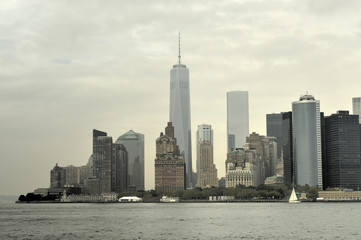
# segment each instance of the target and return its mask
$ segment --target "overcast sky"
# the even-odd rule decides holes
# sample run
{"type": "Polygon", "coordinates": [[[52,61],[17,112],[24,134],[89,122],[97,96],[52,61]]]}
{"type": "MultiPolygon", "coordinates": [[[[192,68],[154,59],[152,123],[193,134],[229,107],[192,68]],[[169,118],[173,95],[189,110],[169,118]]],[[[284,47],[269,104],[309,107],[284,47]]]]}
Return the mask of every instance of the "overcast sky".
{"type": "Polygon", "coordinates": [[[352,97],[361,97],[361,0],[297,0],[201,1],[90,1],[36,1],[0,1],[0,194],[24,194],[38,187],[50,187],[50,171],[57,162],[61,166],[86,164],[92,151],[92,128],[106,131],[114,139],[131,129],[145,135],[145,145],[146,189],[154,188],[154,174],[155,140],[164,129],[169,118],[169,70],[177,63],[178,49],[178,32],[181,32],[182,61],[190,69],[191,116],[193,148],[193,167],[195,170],[195,134],[198,124],[211,124],[214,130],[215,163],[220,177],[225,176],[226,142],[226,91],[249,91],[250,115],[250,131],[266,134],[266,114],[291,110],[291,104],[307,91],[320,101],[321,109],[327,115],[340,110],[352,110],[352,97]]]}

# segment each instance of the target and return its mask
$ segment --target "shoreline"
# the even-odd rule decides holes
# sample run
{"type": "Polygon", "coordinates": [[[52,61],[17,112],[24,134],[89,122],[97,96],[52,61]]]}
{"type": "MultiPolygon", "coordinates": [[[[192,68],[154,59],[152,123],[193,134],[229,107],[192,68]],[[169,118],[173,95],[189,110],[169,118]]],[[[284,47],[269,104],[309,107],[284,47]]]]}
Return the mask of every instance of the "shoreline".
{"type": "MultiPolygon", "coordinates": [[[[113,204],[134,203],[162,203],[160,204],[169,203],[288,203],[288,200],[243,200],[221,201],[209,201],[203,200],[205,201],[199,200],[182,200],[178,202],[164,202],[156,201],[134,202],[114,202],[110,201],[106,202],[93,202],[89,201],[77,202],[72,202],[50,201],[15,201],[16,204],[69,204],[85,203],[102,204],[113,204]]],[[[301,201],[301,203],[350,203],[361,202],[361,200],[325,200],[321,201],[301,201]]]]}

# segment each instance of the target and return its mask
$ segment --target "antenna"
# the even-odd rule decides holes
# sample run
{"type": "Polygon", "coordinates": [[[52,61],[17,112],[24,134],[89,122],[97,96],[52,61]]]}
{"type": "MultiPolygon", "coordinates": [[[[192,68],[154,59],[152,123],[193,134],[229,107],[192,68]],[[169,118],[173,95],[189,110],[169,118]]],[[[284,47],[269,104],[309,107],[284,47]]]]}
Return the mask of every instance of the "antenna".
{"type": "Polygon", "coordinates": [[[180,47],[180,31],[179,33],[179,40],[178,38],[179,42],[179,53],[178,57],[179,61],[179,66],[181,64],[181,60],[180,47]]]}

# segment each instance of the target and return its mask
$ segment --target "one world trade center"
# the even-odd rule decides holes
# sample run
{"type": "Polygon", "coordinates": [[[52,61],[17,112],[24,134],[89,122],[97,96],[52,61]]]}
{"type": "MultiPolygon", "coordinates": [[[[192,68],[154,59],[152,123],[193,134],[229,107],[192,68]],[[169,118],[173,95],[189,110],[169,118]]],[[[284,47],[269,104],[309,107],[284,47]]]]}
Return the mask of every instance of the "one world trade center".
{"type": "Polygon", "coordinates": [[[174,127],[174,134],[180,149],[180,150],[184,157],[186,165],[186,170],[187,188],[192,188],[194,184],[192,182],[192,161],[191,138],[191,125],[190,102],[189,72],[189,69],[183,64],[181,64],[180,47],[180,40],[179,42],[179,49],[178,64],[173,65],[173,69],[170,70],[170,114],[169,119],[172,123],[174,127]]]}

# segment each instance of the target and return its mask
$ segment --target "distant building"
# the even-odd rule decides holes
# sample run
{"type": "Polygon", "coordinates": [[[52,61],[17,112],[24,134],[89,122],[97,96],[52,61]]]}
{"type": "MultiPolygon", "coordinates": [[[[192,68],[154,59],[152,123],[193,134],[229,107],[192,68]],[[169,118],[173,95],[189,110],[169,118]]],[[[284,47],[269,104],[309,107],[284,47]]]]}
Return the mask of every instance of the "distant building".
{"type": "Polygon", "coordinates": [[[80,166],[79,169],[79,184],[80,186],[84,186],[84,180],[93,176],[93,172],[92,165],[89,164],[89,163],[86,165],[80,166]]]}
{"type": "Polygon", "coordinates": [[[129,185],[131,189],[138,190],[144,190],[144,151],[144,134],[137,133],[131,130],[126,133],[122,135],[117,139],[116,143],[124,145],[128,153],[128,163],[129,185]]]}
{"type": "Polygon", "coordinates": [[[169,117],[169,121],[173,123],[174,129],[174,135],[177,140],[181,154],[183,155],[186,164],[187,182],[187,188],[193,188],[195,184],[192,181],[192,155],[191,132],[191,124],[190,101],[190,89],[189,70],[185,65],[181,63],[180,46],[179,48],[178,64],[177,62],[170,71],[170,94],[169,117]]]}
{"type": "Polygon", "coordinates": [[[196,133],[197,149],[196,148],[197,152],[197,173],[199,173],[200,169],[200,150],[199,152],[200,144],[205,141],[206,141],[210,142],[213,147],[213,131],[211,125],[203,124],[202,125],[198,125],[198,129],[196,133]]]}
{"type": "Polygon", "coordinates": [[[264,165],[264,172],[261,172],[260,178],[259,182],[263,183],[266,178],[270,176],[276,175],[277,150],[277,142],[275,137],[269,137],[261,136],[254,132],[247,137],[246,138],[246,142],[249,149],[253,149],[256,150],[260,164],[264,165]]]}
{"type": "Polygon", "coordinates": [[[361,97],[355,97],[353,98],[352,99],[353,113],[354,115],[358,115],[359,117],[359,124],[361,124],[361,97]]]}
{"type": "Polygon", "coordinates": [[[227,93],[227,151],[231,151],[244,146],[246,138],[249,134],[249,114],[248,95],[248,91],[232,91],[227,93]]]}
{"type": "Polygon", "coordinates": [[[155,171],[155,190],[160,191],[173,191],[184,190],[186,186],[185,172],[186,168],[185,163],[183,157],[180,153],[176,138],[174,138],[174,128],[171,122],[169,122],[165,130],[165,134],[161,133],[160,137],[156,141],[156,148],[155,171]]]}
{"type": "Polygon", "coordinates": [[[124,145],[120,144],[113,144],[112,147],[112,162],[111,169],[112,167],[111,174],[111,191],[118,192],[126,191],[127,190],[129,186],[128,163],[128,154],[127,150],[124,145]]]}
{"type": "Polygon", "coordinates": [[[231,187],[235,187],[239,185],[250,186],[257,186],[265,182],[263,178],[263,182],[261,182],[262,176],[264,173],[264,165],[262,161],[260,161],[259,155],[255,149],[239,148],[231,152],[227,153],[226,168],[226,180],[225,187],[227,188],[231,187]]]}
{"type": "Polygon", "coordinates": [[[361,191],[319,191],[319,198],[317,198],[317,201],[361,201],[361,191]]]}
{"type": "Polygon", "coordinates": [[[265,185],[273,185],[282,184],[284,183],[283,176],[273,176],[266,178],[265,183],[265,185]]]}
{"type": "Polygon", "coordinates": [[[282,113],[282,144],[282,149],[283,169],[284,183],[291,186],[292,185],[296,184],[295,181],[295,164],[293,156],[293,141],[292,116],[292,112],[284,112],[286,113],[282,113]]]}
{"type": "Polygon", "coordinates": [[[56,164],[52,170],[50,172],[50,188],[63,188],[66,183],[66,172],[65,168],[61,167],[59,167],[57,163],[56,164]]]}
{"type": "Polygon", "coordinates": [[[274,113],[272,114],[268,114],[266,115],[267,135],[269,137],[276,137],[277,141],[277,157],[278,159],[281,158],[282,148],[282,144],[283,140],[282,135],[283,137],[282,130],[282,113],[274,113]]]}
{"type": "Polygon", "coordinates": [[[200,168],[199,166],[198,178],[196,186],[201,188],[218,187],[217,169],[216,168],[214,163],[213,162],[213,148],[212,144],[208,141],[203,141],[199,146],[199,155],[200,159],[199,160],[200,168]]]}
{"type": "Polygon", "coordinates": [[[225,188],[226,184],[226,178],[225,177],[221,177],[219,180],[219,184],[218,187],[223,188],[225,188]]]}
{"type": "Polygon", "coordinates": [[[99,193],[105,194],[114,191],[126,191],[129,185],[128,164],[128,154],[126,148],[121,144],[113,144],[112,137],[108,137],[106,133],[93,129],[93,152],[92,156],[93,162],[93,177],[84,182],[84,185],[87,186],[88,191],[93,192],[97,184],[99,184],[99,193]],[[94,180],[97,179],[98,181],[94,180]]]}
{"type": "Polygon", "coordinates": [[[338,111],[337,114],[332,114],[331,116],[325,117],[325,126],[326,170],[327,185],[323,187],[340,188],[345,188],[357,190],[361,187],[361,170],[360,147],[359,116],[355,115],[349,115],[349,111],[338,111]]]}
{"type": "Polygon", "coordinates": [[[100,180],[94,177],[92,177],[84,180],[84,187],[82,192],[86,194],[100,194],[100,180]]]}
{"type": "Polygon", "coordinates": [[[292,103],[293,138],[294,157],[296,173],[296,183],[299,185],[303,185],[307,184],[310,186],[317,186],[322,190],[322,160],[321,137],[321,126],[320,105],[320,101],[315,99],[312,95],[302,95],[299,100],[292,103]]]}
{"type": "Polygon", "coordinates": [[[106,133],[97,130],[93,130],[93,167],[94,175],[98,180],[99,178],[100,190],[101,193],[111,192],[111,173],[112,167],[111,169],[112,155],[112,137],[108,137],[106,133]]]}
{"type": "Polygon", "coordinates": [[[66,175],[66,185],[70,185],[77,186],[79,185],[80,176],[79,175],[79,167],[76,167],[72,165],[70,165],[65,167],[66,175]]]}

